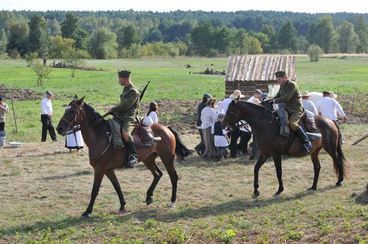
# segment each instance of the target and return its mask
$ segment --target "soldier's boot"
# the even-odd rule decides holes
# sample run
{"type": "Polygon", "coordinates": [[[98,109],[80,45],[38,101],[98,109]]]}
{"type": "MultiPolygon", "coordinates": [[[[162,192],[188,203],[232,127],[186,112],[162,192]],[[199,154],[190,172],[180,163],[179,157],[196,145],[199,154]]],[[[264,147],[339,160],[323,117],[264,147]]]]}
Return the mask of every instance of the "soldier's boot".
{"type": "Polygon", "coordinates": [[[295,131],[298,137],[302,140],[303,144],[303,149],[305,153],[306,153],[310,152],[312,148],[312,144],[309,139],[307,135],[301,127],[298,127],[296,131],[295,131]]]}
{"type": "Polygon", "coordinates": [[[138,157],[136,148],[134,143],[131,139],[126,142],[126,146],[129,154],[127,164],[127,168],[134,168],[138,163],[138,157]]]}

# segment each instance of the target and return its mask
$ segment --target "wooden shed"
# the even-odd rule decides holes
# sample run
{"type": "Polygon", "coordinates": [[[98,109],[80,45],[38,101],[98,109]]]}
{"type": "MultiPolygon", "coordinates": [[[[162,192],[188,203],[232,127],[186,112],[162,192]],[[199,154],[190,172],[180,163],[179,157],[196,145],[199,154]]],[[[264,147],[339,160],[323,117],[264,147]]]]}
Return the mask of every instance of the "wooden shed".
{"type": "Polygon", "coordinates": [[[234,89],[239,89],[247,98],[253,95],[255,89],[259,89],[269,94],[269,96],[274,96],[280,87],[276,83],[276,79],[274,73],[278,71],[285,71],[290,80],[296,81],[296,70],[295,72],[296,57],[288,55],[247,55],[243,56],[230,56],[227,65],[225,79],[225,95],[227,96],[233,93],[234,89]]]}

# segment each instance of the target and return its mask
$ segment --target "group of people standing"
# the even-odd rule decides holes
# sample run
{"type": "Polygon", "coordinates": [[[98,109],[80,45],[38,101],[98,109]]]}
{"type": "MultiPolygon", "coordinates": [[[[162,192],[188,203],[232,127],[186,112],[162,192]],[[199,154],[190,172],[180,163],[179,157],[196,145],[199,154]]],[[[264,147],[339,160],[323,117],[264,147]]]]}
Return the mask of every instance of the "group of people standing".
{"type": "MultiPolygon", "coordinates": [[[[228,149],[230,149],[230,157],[237,158],[239,150],[243,154],[248,154],[248,143],[252,136],[251,128],[245,121],[241,121],[238,127],[234,130],[230,131],[222,125],[227,110],[230,103],[235,100],[243,100],[245,97],[240,90],[234,90],[234,92],[228,97],[221,101],[218,101],[208,93],[203,94],[202,100],[198,106],[197,127],[200,135],[201,141],[195,148],[198,154],[199,155],[205,158],[215,158],[222,159],[228,156],[228,149]]],[[[247,100],[249,102],[260,104],[262,100],[266,98],[267,94],[263,93],[261,90],[257,89],[252,97],[247,100]]],[[[253,144],[250,158],[255,158],[256,149],[256,145],[253,138],[253,144]]]]}
{"type": "MultiPolygon", "coordinates": [[[[204,94],[201,102],[198,106],[197,126],[201,140],[195,149],[199,155],[205,158],[212,158],[216,157],[221,159],[227,156],[227,148],[230,148],[230,156],[233,158],[237,157],[237,151],[240,150],[244,154],[248,154],[248,143],[252,136],[252,131],[249,125],[244,121],[239,121],[235,130],[229,131],[222,124],[229,105],[233,100],[241,100],[245,97],[240,90],[234,90],[233,94],[223,100],[216,103],[216,99],[207,93],[204,94]],[[240,137],[240,143],[237,142],[240,137]]],[[[289,81],[285,71],[279,71],[275,73],[280,89],[276,96],[272,98],[267,98],[267,94],[257,89],[247,102],[258,104],[262,102],[266,104],[276,104],[281,105],[288,115],[288,126],[303,143],[303,150],[308,153],[311,149],[312,145],[304,129],[298,123],[305,112],[312,120],[315,115],[321,115],[330,119],[335,123],[341,136],[341,133],[338,118],[342,118],[344,122],[348,119],[341,106],[336,100],[333,92],[325,91],[317,104],[313,103],[308,92],[300,93],[296,83],[289,81]]],[[[256,145],[256,141],[253,135],[253,144],[250,159],[254,158],[257,150],[256,145]]]]}

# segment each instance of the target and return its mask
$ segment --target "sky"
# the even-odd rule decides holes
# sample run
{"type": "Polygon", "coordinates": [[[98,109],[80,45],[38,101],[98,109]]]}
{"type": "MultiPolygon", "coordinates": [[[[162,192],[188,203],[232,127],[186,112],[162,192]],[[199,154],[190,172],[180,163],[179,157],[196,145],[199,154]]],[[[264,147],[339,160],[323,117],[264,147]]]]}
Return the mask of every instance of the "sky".
{"type": "Polygon", "coordinates": [[[127,10],[132,9],[138,11],[156,11],[163,12],[179,10],[225,11],[258,10],[290,11],[295,12],[321,13],[342,12],[368,13],[368,0],[250,0],[181,0],[121,0],[0,0],[0,10],[39,10],[43,11],[50,10],[90,10],[94,11],[101,10],[127,10]]]}

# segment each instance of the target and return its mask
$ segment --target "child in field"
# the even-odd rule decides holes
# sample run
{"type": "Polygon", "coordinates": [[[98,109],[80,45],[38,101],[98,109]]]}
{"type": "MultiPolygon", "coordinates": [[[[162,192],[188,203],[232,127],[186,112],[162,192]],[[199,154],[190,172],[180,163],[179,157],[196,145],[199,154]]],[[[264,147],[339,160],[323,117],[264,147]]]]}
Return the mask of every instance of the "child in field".
{"type": "Polygon", "coordinates": [[[220,160],[227,156],[227,149],[229,145],[229,139],[226,131],[223,126],[223,122],[225,115],[221,113],[217,115],[217,120],[214,125],[214,142],[217,152],[218,157],[219,155],[220,160]]]}

